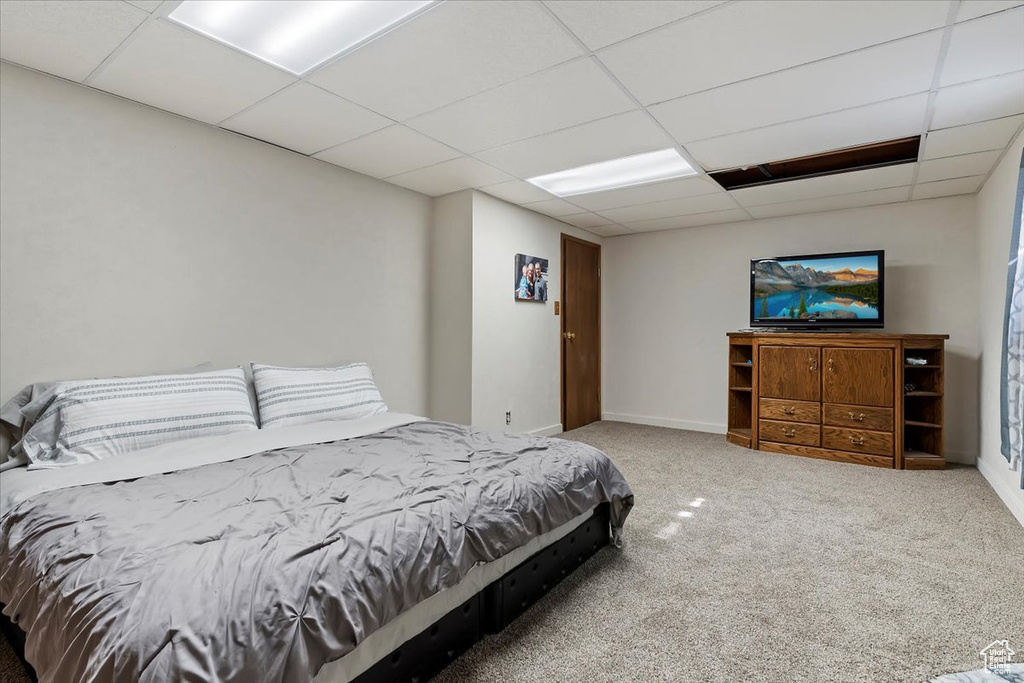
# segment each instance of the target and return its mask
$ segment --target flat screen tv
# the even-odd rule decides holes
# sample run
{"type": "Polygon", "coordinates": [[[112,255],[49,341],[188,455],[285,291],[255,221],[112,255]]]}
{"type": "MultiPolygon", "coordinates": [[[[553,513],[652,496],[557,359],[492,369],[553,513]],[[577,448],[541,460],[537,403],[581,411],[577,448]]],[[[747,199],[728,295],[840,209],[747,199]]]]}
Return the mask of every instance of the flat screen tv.
{"type": "Polygon", "coordinates": [[[750,321],[752,327],[795,328],[882,328],[884,321],[884,251],[869,251],[778,257],[752,260],[750,268],[750,321]]]}

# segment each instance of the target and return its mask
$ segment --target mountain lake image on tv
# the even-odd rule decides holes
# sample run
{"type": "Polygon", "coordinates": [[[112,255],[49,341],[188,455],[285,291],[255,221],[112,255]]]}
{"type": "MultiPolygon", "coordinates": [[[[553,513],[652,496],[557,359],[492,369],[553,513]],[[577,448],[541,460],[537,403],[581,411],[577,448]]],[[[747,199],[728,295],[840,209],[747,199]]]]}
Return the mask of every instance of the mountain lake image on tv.
{"type": "Polygon", "coordinates": [[[751,324],[762,326],[797,327],[882,327],[884,251],[871,251],[759,259],[751,262],[751,324]]]}

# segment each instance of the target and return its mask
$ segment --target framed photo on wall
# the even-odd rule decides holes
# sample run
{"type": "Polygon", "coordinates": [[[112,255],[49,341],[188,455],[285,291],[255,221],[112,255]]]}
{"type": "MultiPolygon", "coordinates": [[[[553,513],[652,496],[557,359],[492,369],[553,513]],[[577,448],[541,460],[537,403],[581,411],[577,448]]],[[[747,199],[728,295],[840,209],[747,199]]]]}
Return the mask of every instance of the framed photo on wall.
{"type": "Polygon", "coordinates": [[[542,303],[547,301],[548,295],[548,259],[522,254],[515,254],[515,300],[542,303]]]}

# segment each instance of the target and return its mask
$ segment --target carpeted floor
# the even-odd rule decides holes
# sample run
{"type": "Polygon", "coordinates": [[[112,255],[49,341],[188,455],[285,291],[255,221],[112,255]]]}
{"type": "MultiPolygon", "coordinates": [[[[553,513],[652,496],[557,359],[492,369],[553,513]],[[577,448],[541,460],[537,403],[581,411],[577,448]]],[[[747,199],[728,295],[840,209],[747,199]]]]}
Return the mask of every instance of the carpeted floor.
{"type": "MultiPolygon", "coordinates": [[[[974,468],[958,467],[940,472],[892,471],[751,451],[726,444],[723,436],[607,422],[594,424],[566,435],[601,448],[619,465],[636,493],[636,505],[627,523],[624,550],[606,548],[502,633],[484,640],[435,679],[440,683],[643,681],[807,683],[925,681],[933,675],[981,668],[980,649],[1003,637],[1024,653],[1024,531],[974,468]]],[[[0,643],[0,681],[25,681],[5,642],[0,643]]]]}
{"type": "Polygon", "coordinates": [[[960,467],[938,472],[894,471],[751,451],[726,444],[722,436],[608,422],[591,425],[566,435],[603,449],[619,466],[636,493],[636,505],[626,525],[624,550],[605,549],[502,633],[481,642],[436,679],[439,683],[636,681],[816,683],[924,681],[937,674],[983,667],[978,652],[994,640],[1005,638],[1024,654],[1024,530],[974,468],[960,467]]]}

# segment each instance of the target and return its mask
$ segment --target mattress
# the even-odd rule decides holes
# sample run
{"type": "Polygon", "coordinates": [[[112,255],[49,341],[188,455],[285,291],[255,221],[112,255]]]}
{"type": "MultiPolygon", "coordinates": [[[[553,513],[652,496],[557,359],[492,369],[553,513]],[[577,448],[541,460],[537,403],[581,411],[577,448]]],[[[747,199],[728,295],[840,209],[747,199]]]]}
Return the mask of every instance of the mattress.
{"type": "Polygon", "coordinates": [[[609,503],[613,530],[621,528],[632,504],[632,492],[608,457],[584,443],[497,433],[388,413],[363,419],[197,439],[61,470],[4,472],[0,503],[0,600],[8,617],[27,633],[25,654],[42,681],[177,680],[268,681],[347,680],[537,550],[556,540],[598,504],[609,503]]]}

